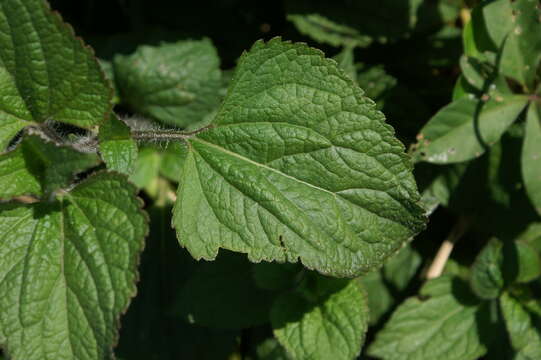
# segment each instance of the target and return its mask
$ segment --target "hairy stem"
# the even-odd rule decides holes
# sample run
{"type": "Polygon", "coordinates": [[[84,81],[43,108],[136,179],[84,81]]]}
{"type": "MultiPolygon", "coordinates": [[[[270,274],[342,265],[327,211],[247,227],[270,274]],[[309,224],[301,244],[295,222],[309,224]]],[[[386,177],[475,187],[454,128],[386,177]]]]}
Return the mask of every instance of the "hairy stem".
{"type": "Polygon", "coordinates": [[[137,140],[150,141],[160,141],[179,140],[184,141],[212,127],[212,125],[209,125],[194,131],[189,132],[170,130],[149,130],[141,131],[137,130],[131,132],[133,138],[137,140]]]}
{"type": "Polygon", "coordinates": [[[440,247],[437,253],[426,274],[426,279],[431,279],[439,277],[442,273],[445,266],[448,260],[456,242],[461,238],[469,226],[470,222],[468,218],[464,217],[460,217],[455,225],[450,232],[447,238],[443,242],[440,247]]]}

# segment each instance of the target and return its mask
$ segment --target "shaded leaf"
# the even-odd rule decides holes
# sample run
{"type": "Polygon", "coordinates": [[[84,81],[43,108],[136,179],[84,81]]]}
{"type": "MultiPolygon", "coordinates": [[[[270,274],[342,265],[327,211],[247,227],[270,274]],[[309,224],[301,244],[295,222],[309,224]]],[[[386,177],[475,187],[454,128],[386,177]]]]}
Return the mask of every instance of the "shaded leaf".
{"type": "Polygon", "coordinates": [[[277,299],[271,310],[271,320],[275,336],[284,347],[293,359],[327,359],[348,360],[353,359],[359,354],[367,327],[368,317],[368,309],[366,300],[360,285],[354,280],[332,279],[316,276],[311,287],[300,292],[292,293],[286,293],[277,299]]]}
{"type": "Polygon", "coordinates": [[[80,152],[69,146],[58,146],[44,140],[40,137],[35,135],[25,136],[22,141],[14,150],[0,155],[0,198],[7,199],[21,195],[33,195],[37,196],[48,195],[54,191],[69,184],[73,180],[74,175],[99,164],[99,159],[96,154],[80,152]]]}
{"type": "Polygon", "coordinates": [[[526,119],[526,128],[522,150],[521,159],[521,167],[524,184],[527,193],[532,204],[541,215],[541,106],[533,103],[529,107],[526,119]]]}
{"type": "Polygon", "coordinates": [[[127,56],[119,55],[115,56],[113,63],[117,83],[122,101],[138,112],[170,125],[184,127],[193,124],[202,120],[218,106],[220,101],[221,77],[219,66],[219,59],[215,49],[209,39],[195,41],[181,41],[174,43],[164,43],[159,46],[140,46],[134,54],[127,56]]]}
{"type": "Polygon", "coordinates": [[[398,359],[403,360],[408,359],[474,360],[485,354],[490,339],[493,335],[488,315],[488,309],[470,293],[467,285],[457,278],[444,276],[427,282],[419,294],[424,298],[411,298],[407,300],[397,308],[383,329],[376,335],[376,339],[370,346],[368,350],[369,355],[387,360],[398,359]]]}
{"type": "Polygon", "coordinates": [[[517,352],[513,359],[516,360],[532,360],[541,358],[541,333],[539,329],[541,325],[541,317],[537,314],[532,313],[521,303],[520,299],[514,297],[508,293],[504,293],[500,299],[500,305],[506,325],[511,341],[513,347],[517,352]]]}
{"type": "Polygon", "coordinates": [[[259,289],[255,284],[251,271],[251,265],[244,257],[239,254],[224,252],[214,262],[202,263],[188,280],[181,291],[177,307],[177,311],[186,322],[195,324],[224,329],[240,329],[262,324],[268,321],[268,314],[273,298],[272,293],[259,289]]]}

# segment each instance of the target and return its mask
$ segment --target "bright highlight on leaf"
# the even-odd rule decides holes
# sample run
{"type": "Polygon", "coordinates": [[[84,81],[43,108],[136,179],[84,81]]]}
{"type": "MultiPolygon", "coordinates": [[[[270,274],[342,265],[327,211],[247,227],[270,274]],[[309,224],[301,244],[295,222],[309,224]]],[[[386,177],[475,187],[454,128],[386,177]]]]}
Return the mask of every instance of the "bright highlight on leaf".
{"type": "Polygon", "coordinates": [[[147,232],[147,220],[140,208],[141,204],[135,196],[135,187],[129,184],[122,175],[101,173],[86,180],[55,202],[27,205],[9,203],[0,205],[0,316],[0,343],[4,345],[8,355],[14,359],[35,360],[52,360],[65,359],[94,360],[110,358],[116,340],[119,316],[125,311],[130,300],[135,293],[136,270],[139,254],[143,247],[143,239],[147,232]]]}
{"type": "Polygon", "coordinates": [[[373,103],[337,66],[335,62],[324,58],[322,53],[303,44],[292,44],[276,38],[267,43],[260,41],[241,59],[227,96],[214,121],[214,127],[187,140],[189,148],[182,173],[173,219],[180,243],[196,258],[214,259],[220,247],[246,253],[251,261],[300,261],[307,267],[328,275],[353,276],[378,266],[405,242],[424,228],[425,221],[422,210],[417,204],[419,197],[411,171],[411,165],[402,145],[373,103]]]}

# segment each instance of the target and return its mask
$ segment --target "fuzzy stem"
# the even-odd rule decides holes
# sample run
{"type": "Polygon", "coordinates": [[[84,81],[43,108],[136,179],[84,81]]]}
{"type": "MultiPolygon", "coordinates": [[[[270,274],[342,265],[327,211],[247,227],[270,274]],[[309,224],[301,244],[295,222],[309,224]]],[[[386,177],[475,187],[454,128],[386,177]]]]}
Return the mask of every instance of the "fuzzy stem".
{"type": "Polygon", "coordinates": [[[469,225],[469,220],[465,217],[460,217],[456,224],[452,229],[448,236],[443,242],[440,247],[437,253],[426,274],[426,279],[431,279],[439,277],[442,273],[445,266],[448,260],[456,242],[461,238],[467,229],[469,225]]]}
{"type": "Polygon", "coordinates": [[[212,127],[212,125],[209,125],[194,131],[188,132],[169,130],[158,130],[132,131],[131,133],[133,138],[137,140],[150,141],[160,141],[179,140],[184,141],[212,127]]]}

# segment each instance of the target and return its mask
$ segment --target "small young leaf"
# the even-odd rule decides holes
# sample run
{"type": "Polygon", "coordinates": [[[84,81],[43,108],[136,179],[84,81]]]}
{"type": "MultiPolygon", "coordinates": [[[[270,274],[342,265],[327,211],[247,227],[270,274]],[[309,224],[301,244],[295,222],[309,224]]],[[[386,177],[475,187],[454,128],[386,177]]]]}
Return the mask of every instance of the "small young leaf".
{"type": "Polygon", "coordinates": [[[440,164],[453,163],[467,161],[480,156],[491,146],[498,141],[507,128],[514,122],[527,103],[527,98],[523,96],[508,96],[498,95],[484,103],[473,99],[468,96],[462,97],[443,108],[424,126],[419,135],[420,140],[416,155],[419,160],[440,164]]]}
{"type": "Polygon", "coordinates": [[[69,192],[64,193],[62,199],[52,202],[21,205],[10,203],[0,205],[0,280],[0,340],[12,360],[44,360],[69,359],[92,360],[110,358],[115,343],[119,316],[125,311],[130,299],[135,293],[136,269],[139,254],[143,247],[143,239],[147,231],[146,218],[140,209],[141,203],[135,196],[135,189],[122,175],[101,173],[85,180],[69,192]]]}
{"type": "Polygon", "coordinates": [[[184,127],[202,120],[218,106],[220,101],[221,77],[219,66],[219,59],[215,49],[209,39],[197,41],[180,41],[176,43],[163,44],[157,47],[147,46],[141,46],[134,54],[127,56],[117,55],[113,62],[116,80],[120,93],[121,99],[138,112],[170,125],[184,127]]]}
{"type": "Polygon", "coordinates": [[[138,148],[136,143],[131,137],[131,133],[130,129],[125,123],[118,119],[115,114],[111,114],[110,119],[100,127],[99,138],[99,146],[100,154],[108,169],[129,175],[133,172],[137,160],[138,148]]]}
{"type": "Polygon", "coordinates": [[[531,201],[537,212],[541,215],[541,105],[531,103],[527,112],[526,127],[526,131],[522,148],[521,163],[522,175],[526,191],[531,201]]]}
{"type": "Polygon", "coordinates": [[[62,122],[85,128],[91,128],[105,120],[110,111],[112,92],[96,59],[90,49],[84,46],[81,40],[74,36],[72,28],[63,22],[59,15],[51,12],[46,2],[42,0],[5,0],[0,3],[0,77],[0,139],[0,151],[4,150],[14,135],[22,128],[33,123],[51,120],[62,122]]]}
{"type": "Polygon", "coordinates": [[[388,360],[401,360],[405,359],[418,360],[430,359],[451,360],[476,360],[485,353],[491,336],[491,328],[488,316],[488,309],[469,292],[468,286],[459,279],[446,276],[442,276],[427,283],[421,290],[421,295],[428,299],[410,298],[399,306],[383,329],[377,334],[375,340],[368,349],[369,355],[388,360]]]}
{"type": "Polygon", "coordinates": [[[505,284],[504,274],[502,273],[503,263],[503,256],[502,251],[503,243],[497,239],[492,239],[482,250],[477,257],[472,267],[471,276],[471,287],[475,294],[481,298],[486,299],[493,299],[498,297],[504,288],[505,284]]]}
{"type": "Polygon", "coordinates": [[[478,297],[486,299],[492,299],[498,297],[503,289],[507,286],[514,283],[523,283],[531,281],[536,278],[541,274],[541,260],[535,248],[523,241],[509,241],[503,242],[497,239],[492,239],[485,247],[478,256],[472,268],[471,279],[472,288],[478,297]]]}
{"type": "Polygon", "coordinates": [[[45,141],[38,136],[33,135],[25,137],[22,141],[14,150],[0,155],[0,172],[4,174],[0,179],[0,198],[8,199],[20,195],[47,195],[56,190],[69,184],[74,175],[99,164],[99,159],[97,155],[92,153],[83,153],[75,150],[69,146],[59,146],[45,141]]]}
{"type": "Polygon", "coordinates": [[[511,3],[512,9],[512,28],[507,37],[504,44],[501,56],[500,65],[500,71],[507,76],[515,79],[532,91],[534,82],[541,59],[541,7],[538,0],[516,0],[511,3]]]}
{"type": "Polygon", "coordinates": [[[541,359],[541,332],[540,334],[541,319],[540,314],[536,314],[529,312],[519,299],[514,297],[508,293],[504,293],[500,298],[500,305],[513,348],[517,351],[514,359],[521,360],[532,360],[541,359]]]}
{"type": "Polygon", "coordinates": [[[368,308],[366,299],[359,283],[353,280],[333,279],[317,276],[314,280],[313,288],[293,293],[284,293],[274,304],[271,311],[271,321],[275,336],[284,347],[293,359],[302,359],[325,360],[329,359],[344,360],[354,359],[359,354],[367,327],[368,317],[368,308]]]}
{"type": "Polygon", "coordinates": [[[134,170],[132,174],[130,175],[129,180],[135,184],[139,188],[143,188],[147,187],[150,183],[159,173],[160,166],[161,162],[161,156],[159,152],[155,148],[151,147],[145,147],[138,150],[138,155],[134,170]]]}
{"type": "Polygon", "coordinates": [[[337,67],[335,62],[324,58],[321,53],[302,44],[291,44],[276,38],[267,43],[259,41],[241,59],[227,96],[214,121],[214,126],[187,140],[189,152],[184,163],[173,219],[179,241],[196,258],[214,259],[220,247],[247,254],[251,261],[272,260],[295,262],[299,260],[306,266],[326,274],[342,276],[355,276],[380,264],[406,241],[424,228],[425,220],[422,209],[417,204],[419,197],[411,171],[410,161],[382,115],[356,85],[337,67]]]}
{"type": "Polygon", "coordinates": [[[259,289],[256,285],[251,272],[251,263],[247,261],[245,257],[239,254],[224,252],[214,261],[202,263],[185,285],[180,294],[178,308],[182,318],[187,322],[216,328],[229,329],[240,329],[262,324],[268,321],[268,315],[273,299],[272,293],[259,289]]]}

